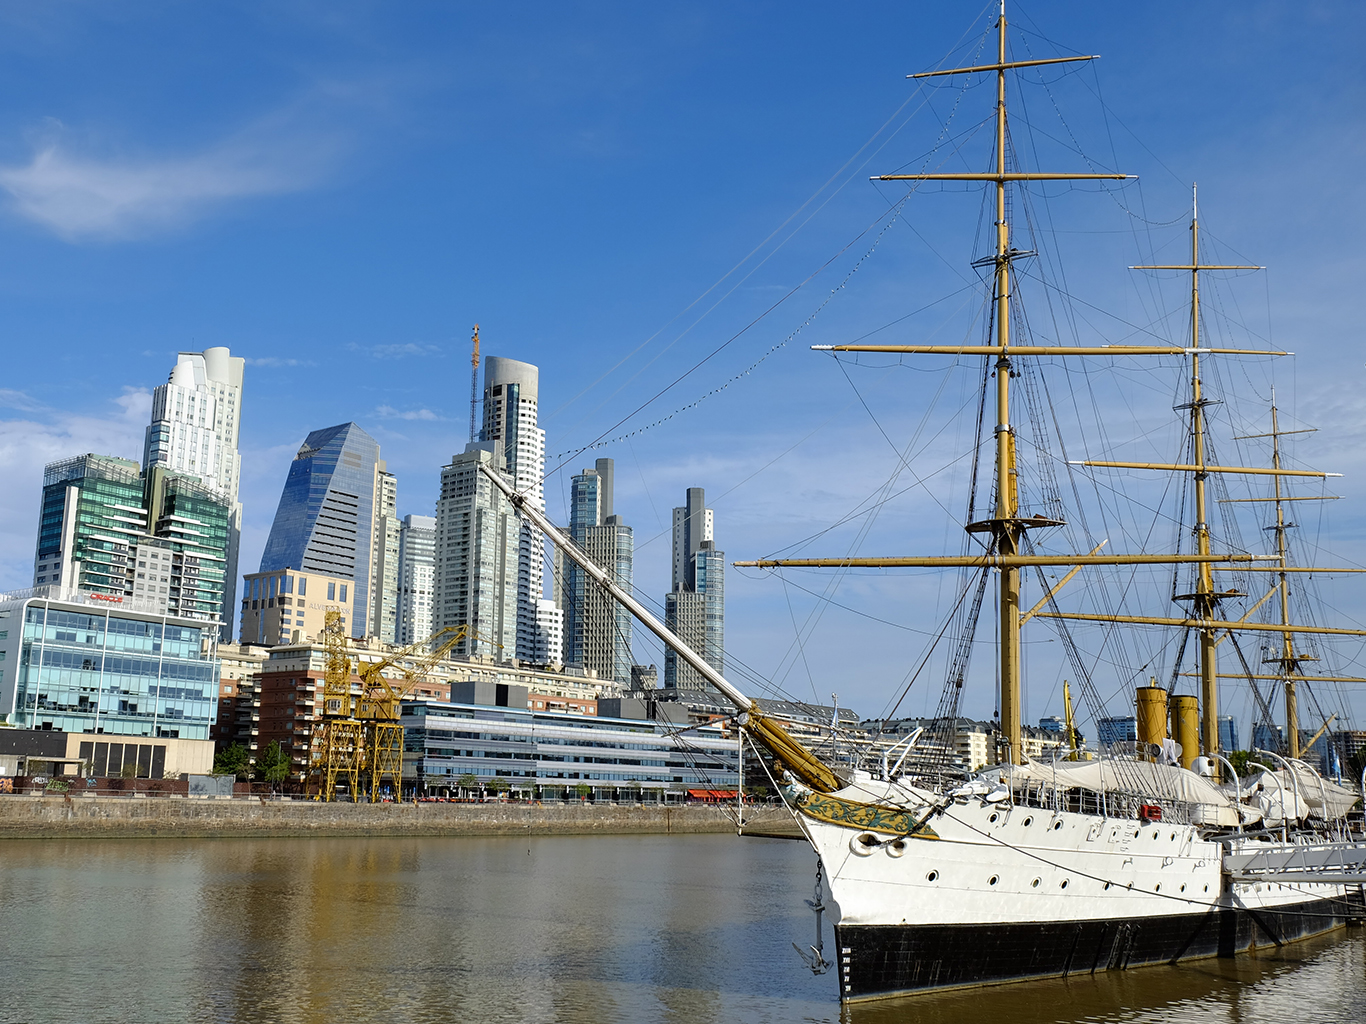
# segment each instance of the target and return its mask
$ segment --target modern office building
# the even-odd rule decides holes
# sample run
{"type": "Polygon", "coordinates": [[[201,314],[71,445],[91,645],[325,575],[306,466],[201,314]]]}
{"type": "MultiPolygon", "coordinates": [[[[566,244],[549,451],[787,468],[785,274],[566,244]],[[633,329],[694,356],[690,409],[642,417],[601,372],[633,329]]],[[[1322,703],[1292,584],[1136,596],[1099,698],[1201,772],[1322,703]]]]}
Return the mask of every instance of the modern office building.
{"type": "Polygon", "coordinates": [[[497,467],[496,445],[492,442],[471,442],[442,469],[437,508],[434,550],[434,584],[433,631],[447,626],[468,625],[472,633],[455,648],[457,654],[489,656],[501,662],[517,657],[520,521],[504,493],[493,486],[479,466],[497,467]]]}
{"type": "Polygon", "coordinates": [[[1097,724],[1098,728],[1098,740],[1102,749],[1114,743],[1137,741],[1136,717],[1131,715],[1101,718],[1097,724]]]}
{"type": "Polygon", "coordinates": [[[1232,716],[1218,716],[1218,728],[1220,747],[1222,751],[1229,752],[1240,750],[1236,719],[1232,716]]]}
{"type": "Polygon", "coordinates": [[[321,636],[326,611],[332,608],[340,612],[344,629],[354,620],[357,588],[353,580],[288,570],[275,570],[245,576],[241,614],[241,643],[248,644],[274,645],[297,643],[321,636]]]}
{"type": "MultiPolygon", "coordinates": [[[[507,686],[505,700],[482,702],[404,701],[402,721],[405,730],[404,787],[424,787],[428,792],[457,788],[461,776],[473,775],[483,786],[496,777],[513,790],[529,795],[576,798],[581,785],[597,799],[616,799],[620,793],[643,794],[652,799],[682,799],[689,788],[735,791],[739,778],[736,742],[719,723],[681,731],[674,722],[640,718],[567,715],[527,708],[529,692],[523,687],[507,686]]],[[[644,702],[616,701],[624,705],[644,702]]]]}
{"type": "Polygon", "coordinates": [[[183,476],[197,477],[202,485],[226,498],[229,509],[224,591],[221,605],[222,639],[230,639],[233,632],[242,514],[239,496],[241,457],[238,447],[245,359],[231,356],[228,348],[215,346],[200,353],[181,352],[167,382],[154,390],[151,423],[146,430],[143,469],[163,468],[183,476]]]}
{"type": "Polygon", "coordinates": [[[404,647],[420,641],[433,633],[432,621],[435,586],[435,553],[436,517],[409,515],[403,518],[399,530],[397,631],[396,642],[404,647]]]}
{"type": "Polygon", "coordinates": [[[34,587],[55,586],[114,597],[137,598],[170,615],[215,623],[222,621],[232,509],[223,492],[206,487],[198,478],[181,475],[158,466],[143,471],[131,460],[87,454],[46,466],[34,570],[34,587]]]}
{"type": "MultiPolygon", "coordinates": [[[[633,619],[627,611],[573,562],[563,558],[559,563],[564,586],[556,585],[557,603],[564,612],[565,664],[579,665],[624,686],[630,686],[633,661],[631,648],[633,619]]],[[[633,564],[633,532],[614,512],[614,465],[612,459],[598,459],[594,469],[586,469],[572,478],[569,536],[595,564],[613,574],[616,583],[629,592],[632,586],[633,564]]]]}
{"type": "MultiPolygon", "coordinates": [[[[706,506],[703,488],[687,488],[685,506],[673,509],[672,585],[665,601],[665,624],[718,672],[724,672],[724,552],[714,549],[714,512],[706,506]]],[[[672,648],[667,648],[665,655],[665,688],[695,690],[712,688],[699,673],[676,655],[672,648]]]]}
{"type": "Polygon", "coordinates": [[[373,586],[370,607],[371,620],[369,634],[383,643],[395,643],[398,630],[400,523],[397,514],[397,485],[395,476],[388,473],[384,463],[380,461],[376,476],[375,526],[372,535],[373,586]]]}
{"type": "Polygon", "coordinates": [[[205,741],[211,754],[210,728],[215,720],[219,667],[216,657],[217,620],[195,620],[168,613],[161,602],[133,596],[47,585],[0,597],[0,721],[28,729],[205,741]]]}
{"type": "MultiPolygon", "coordinates": [[[[543,488],[545,453],[545,432],[538,427],[539,370],[535,365],[493,355],[484,362],[483,420],[480,441],[493,444],[494,463],[507,474],[516,490],[543,512],[545,507],[543,488]]],[[[547,637],[539,635],[542,618],[539,602],[543,596],[545,538],[530,522],[519,519],[517,541],[518,609],[516,657],[534,661],[550,645],[547,637]]]]}
{"type": "Polygon", "coordinates": [[[291,465],[260,565],[260,574],[291,570],[353,582],[351,628],[353,638],[368,635],[373,624],[371,612],[377,586],[382,591],[385,583],[382,565],[377,565],[377,550],[387,550],[387,540],[377,546],[376,534],[387,530],[383,517],[387,474],[376,441],[353,422],[314,431],[308,435],[291,465]]]}
{"type": "Polygon", "coordinates": [[[1257,750],[1269,750],[1278,753],[1285,745],[1283,728],[1278,725],[1268,725],[1263,722],[1254,722],[1252,730],[1253,748],[1257,750]]]}

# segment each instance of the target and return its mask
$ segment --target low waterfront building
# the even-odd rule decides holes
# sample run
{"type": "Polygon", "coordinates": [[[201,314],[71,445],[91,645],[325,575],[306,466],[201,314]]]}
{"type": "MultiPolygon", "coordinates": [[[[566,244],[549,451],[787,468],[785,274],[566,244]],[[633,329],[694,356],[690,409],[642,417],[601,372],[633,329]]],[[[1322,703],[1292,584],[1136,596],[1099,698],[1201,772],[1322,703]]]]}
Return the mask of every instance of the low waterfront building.
{"type": "Polygon", "coordinates": [[[572,716],[524,708],[530,691],[510,686],[506,706],[426,700],[404,702],[402,722],[405,730],[404,780],[405,790],[454,791],[464,776],[472,776],[485,788],[496,779],[514,792],[550,798],[591,793],[597,799],[615,799],[622,791],[660,800],[670,793],[681,800],[687,789],[735,789],[739,783],[737,740],[718,725],[695,727],[683,732],[673,723],[648,719],[572,716]]]}
{"type": "Polygon", "coordinates": [[[270,653],[264,646],[219,644],[218,651],[221,666],[216,721],[211,730],[216,752],[234,743],[240,743],[254,758],[258,747],[261,673],[270,653]]]}
{"type": "MultiPolygon", "coordinates": [[[[411,698],[449,701],[457,690],[473,701],[498,702],[498,692],[519,694],[519,707],[545,714],[596,716],[598,697],[616,695],[614,683],[573,668],[561,671],[481,656],[454,656],[436,663],[410,690],[411,698]]],[[[260,750],[276,740],[293,761],[292,776],[301,781],[322,753],[317,728],[322,719],[322,702],[327,654],[321,642],[306,640],[271,648],[261,668],[259,690],[252,695],[252,709],[238,708],[239,723],[243,714],[252,713],[260,750]]],[[[360,693],[359,665],[379,663],[402,649],[378,643],[356,642],[347,647],[353,666],[351,685],[354,696],[360,693]]],[[[383,670],[387,678],[403,680],[404,671],[415,668],[418,655],[409,655],[383,670]]]]}
{"type": "MultiPolygon", "coordinates": [[[[939,731],[935,719],[908,718],[891,720],[871,720],[863,722],[861,726],[874,750],[891,750],[901,744],[917,729],[925,729],[907,762],[915,762],[915,753],[934,761],[947,755],[962,770],[975,771],[987,765],[999,762],[1003,754],[998,722],[960,718],[955,720],[950,753],[938,738],[939,731]]],[[[1066,751],[1066,734],[1042,724],[1038,727],[1024,726],[1021,731],[1023,754],[1031,760],[1051,760],[1057,753],[1066,751]]],[[[905,748],[899,747],[898,756],[905,748]]]]}

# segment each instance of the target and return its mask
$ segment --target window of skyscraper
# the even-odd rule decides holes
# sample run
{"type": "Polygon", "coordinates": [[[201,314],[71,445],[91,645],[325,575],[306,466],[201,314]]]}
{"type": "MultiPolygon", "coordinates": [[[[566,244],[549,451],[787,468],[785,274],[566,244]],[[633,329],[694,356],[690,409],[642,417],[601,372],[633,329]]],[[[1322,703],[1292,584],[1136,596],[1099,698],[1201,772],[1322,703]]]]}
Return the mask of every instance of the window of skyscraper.
{"type": "Polygon", "coordinates": [[[306,596],[306,577],[300,576],[298,579],[298,594],[302,597],[306,596]]]}
{"type": "Polygon", "coordinates": [[[336,597],[335,590],[336,592],[336,584],[330,581],[327,585],[327,601],[334,601],[336,597]]]}
{"type": "Polygon", "coordinates": [[[277,593],[277,585],[278,577],[272,576],[269,579],[269,597],[274,598],[277,593]]]}
{"type": "Polygon", "coordinates": [[[344,604],[347,600],[347,585],[343,584],[340,587],[340,601],[344,604]]]}

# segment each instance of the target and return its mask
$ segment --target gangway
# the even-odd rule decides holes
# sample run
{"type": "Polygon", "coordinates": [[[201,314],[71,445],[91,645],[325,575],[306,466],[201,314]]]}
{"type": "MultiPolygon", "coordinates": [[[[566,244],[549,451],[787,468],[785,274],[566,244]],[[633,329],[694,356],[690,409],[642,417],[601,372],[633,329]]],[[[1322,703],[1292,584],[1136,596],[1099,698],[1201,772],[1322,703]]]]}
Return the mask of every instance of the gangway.
{"type": "MultiPolygon", "coordinates": [[[[1245,882],[1366,884],[1366,843],[1344,842],[1301,844],[1290,848],[1279,844],[1267,850],[1248,850],[1246,846],[1227,852],[1223,858],[1223,870],[1234,882],[1245,882]]],[[[1256,845],[1254,840],[1248,846],[1256,845]]]]}

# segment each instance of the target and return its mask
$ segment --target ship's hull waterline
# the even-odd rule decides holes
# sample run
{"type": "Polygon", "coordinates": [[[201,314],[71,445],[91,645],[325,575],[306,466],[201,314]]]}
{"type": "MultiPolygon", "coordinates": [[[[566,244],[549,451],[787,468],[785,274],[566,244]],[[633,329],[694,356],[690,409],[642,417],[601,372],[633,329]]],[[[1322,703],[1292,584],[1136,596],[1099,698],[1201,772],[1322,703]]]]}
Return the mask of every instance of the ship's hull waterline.
{"type": "Polygon", "coordinates": [[[982,925],[838,925],[835,930],[838,944],[841,993],[846,1002],[957,988],[1000,984],[1241,954],[1260,947],[1278,946],[1338,929],[1366,914],[1366,905],[1355,895],[1258,910],[1227,906],[1196,913],[1121,920],[1060,921],[982,925]]]}
{"type": "MultiPolygon", "coordinates": [[[[1127,968],[1239,953],[1322,934],[1366,916],[1366,903],[1358,887],[1327,883],[1231,883],[1221,873],[1222,845],[1202,838],[1195,826],[1155,823],[1005,804],[955,804],[932,816],[911,836],[898,831],[904,811],[894,807],[862,824],[829,822],[828,798],[798,801],[800,823],[820,858],[841,916],[836,931],[841,998],[855,1000],[1127,968]]],[[[1281,843],[1249,839],[1265,849],[1281,843]]]]}

